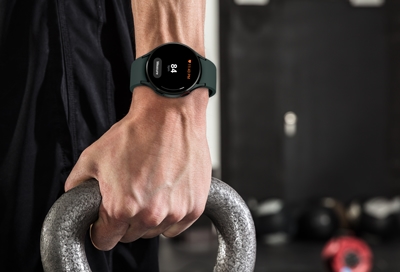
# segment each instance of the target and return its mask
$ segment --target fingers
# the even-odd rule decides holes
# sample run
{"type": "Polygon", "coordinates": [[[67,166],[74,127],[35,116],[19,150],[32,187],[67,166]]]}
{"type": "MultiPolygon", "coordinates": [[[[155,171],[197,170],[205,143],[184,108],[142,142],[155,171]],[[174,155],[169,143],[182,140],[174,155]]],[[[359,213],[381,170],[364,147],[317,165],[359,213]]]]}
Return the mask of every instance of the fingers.
{"type": "Polygon", "coordinates": [[[101,205],[100,209],[99,218],[95,223],[91,225],[90,232],[90,236],[92,243],[97,249],[105,251],[111,250],[121,239],[125,234],[129,228],[129,224],[128,223],[116,220],[104,215],[101,211],[105,209],[101,205]]]}
{"type": "Polygon", "coordinates": [[[156,236],[160,234],[159,229],[169,228],[169,225],[166,225],[167,219],[166,210],[159,209],[153,208],[155,209],[144,209],[138,214],[130,220],[130,227],[123,237],[122,236],[121,242],[130,242],[135,240],[139,238],[151,238],[156,236]],[[153,233],[158,232],[153,235],[148,236],[147,233],[153,233]]]}
{"type": "Polygon", "coordinates": [[[101,218],[95,223],[91,227],[90,233],[92,242],[97,249],[105,251],[110,250],[119,242],[127,243],[132,242],[140,238],[152,238],[162,234],[167,237],[173,237],[178,235],[188,228],[199,218],[202,213],[203,209],[189,213],[185,216],[178,213],[168,215],[164,219],[151,213],[142,213],[137,215],[132,218],[130,223],[125,223],[114,220],[101,218]]]}
{"type": "Polygon", "coordinates": [[[98,219],[91,227],[90,234],[93,245],[100,250],[106,251],[112,249],[119,242],[132,242],[140,238],[151,238],[163,234],[167,237],[173,237],[178,235],[191,226],[200,216],[204,210],[205,204],[205,197],[201,197],[199,192],[181,193],[186,188],[179,188],[174,191],[163,192],[157,195],[152,195],[156,189],[147,192],[142,190],[147,187],[147,181],[142,183],[137,178],[134,184],[127,179],[111,176],[107,176],[107,170],[100,173],[96,170],[98,164],[93,162],[96,154],[87,149],[81,155],[71,172],[65,184],[65,190],[67,191],[88,179],[95,178],[99,180],[101,193],[103,197],[98,219]],[[118,187],[115,183],[105,182],[105,180],[119,180],[118,187]],[[142,193],[128,193],[131,191],[143,191],[142,193]],[[186,195],[191,196],[183,199],[179,196],[186,195]],[[139,189],[132,189],[133,185],[139,189]],[[193,205],[199,207],[194,209],[193,205]],[[148,194],[152,197],[147,198],[148,194]],[[140,184],[146,185],[141,187],[140,184]]]}
{"type": "MultiPolygon", "coordinates": [[[[128,234],[124,236],[122,241],[130,241],[134,237],[148,238],[152,238],[162,234],[167,237],[174,237],[178,235],[184,231],[188,228],[200,217],[204,210],[204,208],[201,208],[186,214],[178,211],[176,211],[168,215],[163,221],[159,223],[153,220],[147,220],[148,224],[141,231],[137,231],[140,227],[135,228],[132,224],[128,234]]],[[[138,217],[137,222],[146,222],[146,219],[139,219],[138,217]]]]}
{"type": "Polygon", "coordinates": [[[163,235],[167,237],[174,237],[178,235],[184,231],[192,225],[202,214],[204,210],[204,207],[201,208],[196,210],[189,214],[182,220],[171,226],[167,229],[163,231],[162,232],[163,235]]]}
{"type": "MultiPolygon", "coordinates": [[[[187,220],[184,220],[185,216],[180,213],[177,213],[167,216],[161,223],[154,227],[149,229],[142,237],[143,238],[152,238],[157,236],[163,233],[169,229],[176,224],[183,221],[187,222],[187,220]]],[[[186,228],[190,226],[188,224],[188,226],[186,228]]]]}

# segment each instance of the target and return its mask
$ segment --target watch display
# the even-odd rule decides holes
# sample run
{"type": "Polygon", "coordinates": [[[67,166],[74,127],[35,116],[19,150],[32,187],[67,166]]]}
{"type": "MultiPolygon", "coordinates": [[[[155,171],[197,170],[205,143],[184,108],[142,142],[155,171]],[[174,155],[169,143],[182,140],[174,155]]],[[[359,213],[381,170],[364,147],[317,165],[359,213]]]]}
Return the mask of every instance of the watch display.
{"type": "Polygon", "coordinates": [[[173,94],[184,92],[194,86],[199,79],[201,71],[199,59],[194,51],[188,47],[182,44],[170,43],[155,49],[149,57],[146,66],[146,71],[147,77],[154,86],[160,90],[173,94]]]}

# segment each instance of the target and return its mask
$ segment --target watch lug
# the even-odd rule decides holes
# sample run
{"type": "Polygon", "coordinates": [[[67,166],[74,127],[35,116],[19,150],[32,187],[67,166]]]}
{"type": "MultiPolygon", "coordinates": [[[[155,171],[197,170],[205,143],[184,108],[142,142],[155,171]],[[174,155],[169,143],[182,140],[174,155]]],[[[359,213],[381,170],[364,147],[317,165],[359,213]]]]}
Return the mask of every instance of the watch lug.
{"type": "Polygon", "coordinates": [[[202,84],[196,84],[190,88],[190,91],[192,91],[197,88],[206,87],[206,84],[204,83],[200,83],[202,84]]]}
{"type": "Polygon", "coordinates": [[[150,82],[142,81],[140,82],[142,86],[143,85],[150,87],[152,89],[154,89],[154,87],[150,82]]]}
{"type": "Polygon", "coordinates": [[[202,84],[197,84],[193,86],[190,90],[190,92],[191,92],[196,89],[199,88],[203,87],[208,89],[209,90],[209,94],[210,98],[213,94],[213,91],[215,94],[215,91],[211,90],[210,89],[205,83],[200,83],[202,84]]]}

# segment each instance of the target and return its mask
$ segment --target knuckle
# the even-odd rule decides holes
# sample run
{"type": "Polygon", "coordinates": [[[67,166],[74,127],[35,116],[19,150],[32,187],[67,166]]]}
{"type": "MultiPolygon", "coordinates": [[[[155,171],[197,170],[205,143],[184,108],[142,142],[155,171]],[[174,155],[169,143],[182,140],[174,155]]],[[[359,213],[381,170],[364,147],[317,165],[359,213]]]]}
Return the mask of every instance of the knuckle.
{"type": "Polygon", "coordinates": [[[169,224],[174,224],[180,221],[184,218],[186,214],[185,214],[181,212],[173,212],[175,213],[171,213],[166,219],[169,224]]]}
{"type": "Polygon", "coordinates": [[[111,217],[114,220],[118,222],[125,222],[129,220],[129,218],[131,218],[130,214],[127,211],[123,210],[118,210],[114,211],[111,217]]]}
{"type": "Polygon", "coordinates": [[[142,215],[142,221],[145,227],[148,228],[152,228],[156,227],[161,224],[161,223],[164,219],[164,215],[163,217],[161,214],[154,211],[148,211],[142,215]]]}
{"type": "Polygon", "coordinates": [[[130,210],[129,205],[123,205],[121,204],[119,205],[113,209],[111,210],[113,210],[111,214],[112,219],[116,220],[114,221],[124,222],[131,221],[129,220],[135,216],[135,212],[131,209],[130,210]]]}

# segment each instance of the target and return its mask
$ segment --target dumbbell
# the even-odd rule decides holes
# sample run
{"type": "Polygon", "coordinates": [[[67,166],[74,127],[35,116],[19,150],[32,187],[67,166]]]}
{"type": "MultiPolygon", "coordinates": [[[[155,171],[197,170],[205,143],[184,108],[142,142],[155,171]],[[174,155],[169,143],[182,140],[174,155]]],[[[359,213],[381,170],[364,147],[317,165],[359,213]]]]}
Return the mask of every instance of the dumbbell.
{"type": "MultiPolygon", "coordinates": [[[[64,271],[85,272],[91,271],[86,256],[84,245],[85,236],[90,225],[96,221],[101,200],[100,190],[97,180],[92,179],[83,183],[62,195],[53,205],[46,217],[42,227],[40,246],[42,263],[45,272],[60,272],[64,271]]],[[[204,214],[209,217],[217,229],[219,246],[216,263],[214,267],[214,272],[249,272],[254,270],[256,251],[256,241],[254,223],[249,210],[243,200],[234,189],[216,178],[212,178],[210,190],[204,214]]]]}

